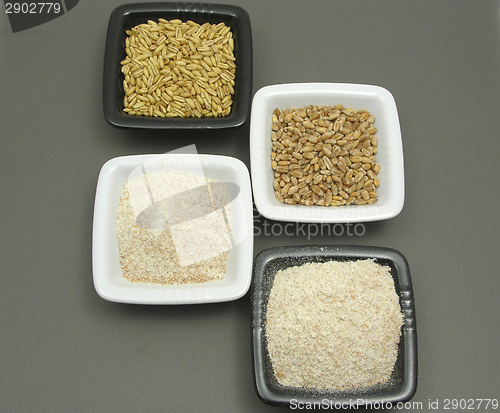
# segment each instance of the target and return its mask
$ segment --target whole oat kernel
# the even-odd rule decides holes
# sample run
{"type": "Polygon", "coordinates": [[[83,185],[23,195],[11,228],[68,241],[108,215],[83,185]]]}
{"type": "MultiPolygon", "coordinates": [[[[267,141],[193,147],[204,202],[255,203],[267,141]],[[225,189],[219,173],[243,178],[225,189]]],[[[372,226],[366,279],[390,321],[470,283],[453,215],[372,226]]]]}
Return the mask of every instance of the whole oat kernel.
{"type": "Polygon", "coordinates": [[[169,21],[161,18],[157,22],[149,20],[126,31],[128,36],[125,40],[126,57],[121,63],[121,70],[124,76],[123,85],[124,92],[123,111],[128,115],[156,117],[218,117],[230,115],[233,100],[236,68],[234,52],[234,43],[231,28],[224,23],[215,24],[205,23],[201,25],[189,20],[185,22],[175,19],[169,21]]]}

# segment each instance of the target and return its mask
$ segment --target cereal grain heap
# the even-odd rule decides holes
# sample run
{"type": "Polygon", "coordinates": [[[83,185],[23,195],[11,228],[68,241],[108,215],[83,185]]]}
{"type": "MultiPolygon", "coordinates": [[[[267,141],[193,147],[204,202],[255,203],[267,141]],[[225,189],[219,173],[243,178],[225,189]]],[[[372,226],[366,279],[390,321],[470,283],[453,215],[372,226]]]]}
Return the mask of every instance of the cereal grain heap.
{"type": "Polygon", "coordinates": [[[123,85],[125,96],[123,102],[124,112],[129,115],[157,117],[217,117],[230,115],[234,91],[236,66],[234,52],[234,44],[231,29],[222,22],[218,24],[199,24],[192,21],[170,20],[160,19],[156,22],[151,20],[146,23],[138,25],[126,31],[128,36],[125,41],[125,49],[127,56],[121,63],[124,76],[123,85]]]}
{"type": "Polygon", "coordinates": [[[271,137],[272,141],[271,165],[274,175],[273,187],[276,199],[280,202],[293,205],[297,204],[309,206],[332,206],[373,204],[377,202],[377,192],[380,182],[377,176],[381,166],[375,162],[375,155],[378,151],[378,139],[375,135],[377,129],[373,125],[375,117],[365,109],[357,110],[339,105],[332,106],[309,105],[304,108],[290,108],[282,111],[277,109],[273,112],[271,137]]]}

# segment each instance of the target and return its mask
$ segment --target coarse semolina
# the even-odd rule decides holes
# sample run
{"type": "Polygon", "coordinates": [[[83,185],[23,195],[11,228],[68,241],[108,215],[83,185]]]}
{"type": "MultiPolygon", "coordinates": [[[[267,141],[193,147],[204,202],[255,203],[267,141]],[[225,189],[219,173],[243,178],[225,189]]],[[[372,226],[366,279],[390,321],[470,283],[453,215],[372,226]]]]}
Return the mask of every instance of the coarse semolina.
{"type": "Polygon", "coordinates": [[[223,279],[225,274],[228,252],[231,247],[230,236],[231,211],[228,187],[218,181],[184,171],[158,171],[145,174],[128,181],[121,194],[116,220],[116,230],[122,270],[124,278],[130,282],[164,284],[201,283],[223,279]],[[224,205],[224,208],[214,208],[214,205],[224,205]]]}

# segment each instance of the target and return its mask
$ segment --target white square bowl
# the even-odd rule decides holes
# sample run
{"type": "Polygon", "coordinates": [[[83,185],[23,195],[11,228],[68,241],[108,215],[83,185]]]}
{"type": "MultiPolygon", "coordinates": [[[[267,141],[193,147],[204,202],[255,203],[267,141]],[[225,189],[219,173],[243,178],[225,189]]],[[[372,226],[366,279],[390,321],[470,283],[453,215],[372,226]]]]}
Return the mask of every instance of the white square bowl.
{"type": "Polygon", "coordinates": [[[355,84],[331,83],[294,83],[266,86],[257,91],[253,98],[250,129],[251,173],[255,206],[263,217],[274,220],[297,222],[324,223],[342,223],[376,221],[392,218],[400,213],[404,204],[404,165],[402,141],[398,113],[394,98],[389,91],[379,86],[355,84]],[[375,161],[382,166],[378,176],[381,183],[377,189],[378,203],[371,205],[353,205],[333,207],[317,206],[289,205],[276,201],[272,185],[274,176],[270,163],[270,156],[272,149],[271,133],[272,115],[275,108],[282,110],[292,107],[299,108],[308,105],[334,105],[339,104],[356,109],[365,108],[375,116],[374,126],[378,128],[377,135],[379,142],[375,161]]]}
{"type": "Polygon", "coordinates": [[[239,159],[225,156],[188,154],[165,154],[161,155],[139,155],[114,158],[105,163],[100,172],[97,185],[94,212],[92,253],[93,257],[93,278],[96,291],[104,299],[114,302],[138,304],[193,304],[229,301],[237,299],[246,294],[250,286],[253,260],[253,213],[250,180],[248,169],[239,159]],[[239,195],[231,203],[231,212],[232,216],[231,233],[233,239],[239,239],[238,243],[229,250],[225,277],[221,280],[195,284],[166,285],[128,282],[124,277],[119,260],[119,252],[116,234],[116,218],[121,192],[131,173],[147,161],[153,161],[160,157],[162,169],[177,169],[201,164],[205,177],[235,184],[239,187],[239,195]]]}

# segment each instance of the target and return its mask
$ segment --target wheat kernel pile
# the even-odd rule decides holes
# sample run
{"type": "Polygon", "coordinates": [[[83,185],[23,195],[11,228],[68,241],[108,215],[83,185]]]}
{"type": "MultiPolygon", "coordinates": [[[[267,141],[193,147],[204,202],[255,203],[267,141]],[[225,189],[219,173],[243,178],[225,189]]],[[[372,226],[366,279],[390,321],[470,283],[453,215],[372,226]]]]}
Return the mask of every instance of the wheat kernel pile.
{"type": "Polygon", "coordinates": [[[397,356],[403,318],[393,280],[389,269],[370,260],[359,260],[346,262],[334,261],[322,263],[310,263],[277,272],[271,291],[267,309],[266,332],[268,350],[276,380],[285,386],[324,390],[338,390],[357,389],[387,382],[390,378],[397,356]]]}
{"type": "Polygon", "coordinates": [[[127,281],[137,283],[176,284],[201,283],[223,279],[225,276],[228,252],[230,248],[230,228],[231,212],[227,187],[218,181],[184,171],[157,171],[140,176],[127,182],[123,188],[116,218],[116,229],[120,260],[123,276],[127,281]],[[149,193],[158,201],[151,206],[159,206],[159,209],[144,208],[151,204],[149,193]],[[207,193],[188,190],[205,186],[207,193]],[[220,209],[216,209],[213,205],[225,205],[225,217],[220,209]],[[143,215],[137,215],[136,210],[144,210],[143,215]],[[199,217],[192,219],[193,213],[199,217]],[[204,214],[198,214],[201,209],[204,214]],[[169,204],[164,204],[167,199],[169,204]]]}
{"type": "Polygon", "coordinates": [[[334,106],[309,105],[304,108],[275,109],[272,116],[272,127],[271,138],[272,142],[271,167],[274,175],[273,186],[276,198],[279,202],[292,205],[321,206],[333,206],[374,204],[378,201],[377,189],[380,184],[378,177],[380,167],[375,158],[378,148],[377,128],[373,125],[375,118],[367,109],[356,110],[339,104],[334,106]]]}
{"type": "Polygon", "coordinates": [[[124,77],[123,84],[124,93],[123,106],[124,113],[131,115],[166,118],[164,117],[218,117],[230,115],[233,100],[236,68],[234,52],[234,42],[231,28],[222,22],[217,24],[205,23],[201,25],[190,20],[184,22],[178,19],[167,20],[159,18],[158,22],[149,20],[126,31],[128,36],[125,40],[126,57],[121,63],[124,77]]]}

